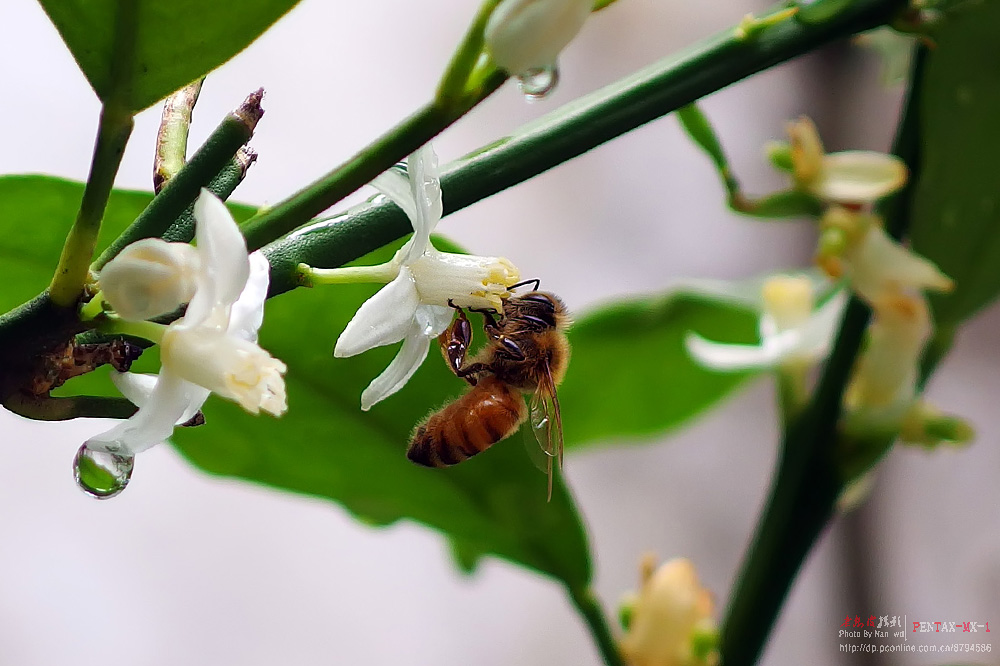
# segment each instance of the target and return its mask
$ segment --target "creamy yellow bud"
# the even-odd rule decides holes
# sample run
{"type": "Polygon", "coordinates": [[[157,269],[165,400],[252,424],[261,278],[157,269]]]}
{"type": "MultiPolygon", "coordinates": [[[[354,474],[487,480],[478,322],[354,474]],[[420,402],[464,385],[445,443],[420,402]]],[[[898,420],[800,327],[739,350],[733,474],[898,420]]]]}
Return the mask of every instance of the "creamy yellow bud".
{"type": "Polygon", "coordinates": [[[714,630],[712,616],[714,604],[710,592],[700,586],[695,568],[689,560],[681,558],[672,559],[653,571],[652,561],[647,558],[643,565],[642,585],[632,610],[629,628],[620,645],[622,653],[630,666],[711,666],[718,663],[718,652],[704,649],[704,638],[714,630]]]}
{"type": "Polygon", "coordinates": [[[198,253],[194,247],[183,243],[169,243],[160,239],[144,239],[128,245],[102,269],[99,278],[99,285],[105,300],[121,318],[132,321],[139,321],[170,313],[191,299],[195,291],[199,264],[198,253]]]}
{"type": "Polygon", "coordinates": [[[485,29],[485,44],[490,55],[500,68],[515,76],[521,76],[533,70],[554,68],[559,54],[572,40],[583,26],[592,9],[592,0],[504,0],[492,13],[485,29]]]}

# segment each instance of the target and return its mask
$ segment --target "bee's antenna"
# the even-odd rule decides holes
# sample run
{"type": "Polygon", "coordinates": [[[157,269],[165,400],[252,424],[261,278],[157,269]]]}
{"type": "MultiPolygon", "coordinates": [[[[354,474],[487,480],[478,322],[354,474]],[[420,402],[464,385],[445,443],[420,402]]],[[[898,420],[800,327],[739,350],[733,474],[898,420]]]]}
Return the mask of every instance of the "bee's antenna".
{"type": "Polygon", "coordinates": [[[513,290],[526,285],[534,283],[533,291],[538,291],[540,284],[540,279],[529,279],[515,284],[508,288],[508,290],[513,290]]]}

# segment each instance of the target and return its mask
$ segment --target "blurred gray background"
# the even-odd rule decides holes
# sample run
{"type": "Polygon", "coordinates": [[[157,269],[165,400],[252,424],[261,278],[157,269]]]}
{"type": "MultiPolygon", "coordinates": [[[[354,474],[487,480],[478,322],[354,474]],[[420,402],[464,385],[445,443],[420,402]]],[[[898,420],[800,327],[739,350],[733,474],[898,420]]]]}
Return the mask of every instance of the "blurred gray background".
{"type": "MultiPolygon", "coordinates": [[[[74,487],[70,462],[83,438],[108,426],[100,421],[37,425],[3,412],[0,416],[0,664],[280,664],[597,665],[600,658],[557,584],[495,559],[468,578],[455,573],[442,537],[409,522],[378,531],[356,524],[336,505],[204,475],[190,467],[167,445],[143,454],[128,492],[114,501],[94,502],[74,487]]],[[[763,661],[767,664],[933,664],[957,661],[938,654],[868,661],[838,653],[837,630],[845,615],[905,615],[910,619],[1000,621],[1000,537],[997,532],[1000,376],[994,339],[1000,313],[995,307],[968,324],[929,388],[931,400],[974,421],[980,440],[965,451],[894,451],[879,470],[876,489],[862,511],[836,522],[813,553],[792,592],[763,661]]],[[[618,295],[660,291],[681,277],[736,278],[808,264],[814,236],[810,225],[754,222],[729,214],[710,163],[684,139],[674,119],[666,117],[518,187],[446,219],[439,229],[478,253],[506,255],[578,310],[618,295]]],[[[258,204],[277,201],[331,168],[427,100],[475,8],[460,0],[339,2],[304,1],[253,46],[209,77],[194,116],[193,145],[203,140],[223,115],[259,85],[267,88],[266,115],[252,144],[261,156],[235,198],[258,204]]],[[[686,430],[654,443],[631,443],[570,455],[565,469],[592,531],[597,590],[609,610],[636,584],[640,553],[691,557],[722,608],[771,476],[777,434],[770,381],[762,380],[686,430]]],[[[760,193],[779,184],[762,160],[762,143],[782,136],[785,119],[812,114],[831,148],[888,148],[901,91],[882,88],[874,55],[840,44],[712,95],[705,103],[748,190],[760,193]]],[[[0,58],[4,63],[0,173],[41,172],[85,180],[97,121],[98,102],[39,7],[28,0],[0,2],[0,58]]],[[[451,160],[562,104],[731,24],[761,3],[624,0],[592,20],[562,58],[563,84],[544,103],[526,104],[511,83],[435,142],[442,161],[451,160]]],[[[149,189],[158,106],[140,115],[117,182],[118,187],[149,189]]]]}

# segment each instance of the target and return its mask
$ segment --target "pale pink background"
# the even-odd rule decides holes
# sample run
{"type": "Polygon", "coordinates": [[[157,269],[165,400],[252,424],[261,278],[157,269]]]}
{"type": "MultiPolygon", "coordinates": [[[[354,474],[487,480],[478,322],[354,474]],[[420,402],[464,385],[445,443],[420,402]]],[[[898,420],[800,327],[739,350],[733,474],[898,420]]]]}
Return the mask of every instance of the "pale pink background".
{"type": "MultiPolygon", "coordinates": [[[[131,487],[117,500],[95,503],[74,487],[69,464],[80,442],[105,424],[81,422],[42,426],[0,413],[0,665],[31,666],[58,664],[282,664],[597,665],[600,657],[556,584],[505,563],[490,560],[470,579],[456,574],[440,536],[411,523],[379,531],[358,525],[335,505],[203,475],[164,445],[143,455],[131,487]]],[[[667,117],[445,221],[440,228],[476,252],[511,256],[526,275],[538,275],[575,310],[616,295],[657,291],[681,276],[737,278],[807,263],[813,236],[809,225],[752,222],[727,213],[711,167],[667,117]]],[[[841,522],[827,534],[794,589],[764,663],[855,664],[837,651],[836,631],[845,614],[892,614],[927,620],[992,620],[1000,628],[1000,540],[997,536],[999,372],[994,342],[999,313],[995,308],[970,323],[930,387],[931,399],[970,418],[979,427],[979,443],[963,452],[895,451],[881,470],[875,495],[846,542],[841,522]],[[848,594],[858,574],[869,577],[868,602],[848,594]],[[848,551],[861,559],[860,573],[845,564],[848,551]]],[[[237,195],[242,201],[273,203],[329,169],[426,101],[474,9],[469,2],[384,0],[329,3],[307,0],[252,47],[209,78],[197,110],[192,140],[201,141],[225,112],[260,84],[267,88],[266,115],[252,144],[262,156],[237,195]]],[[[761,381],[691,428],[656,444],[613,447],[568,456],[566,470],[591,528],[597,565],[596,589],[609,608],[636,582],[636,562],[643,551],[690,556],[723,604],[771,474],[777,435],[769,381],[761,381]]],[[[769,72],[712,97],[704,106],[716,121],[741,177],[757,192],[778,184],[759,156],[763,141],[781,136],[784,120],[805,111],[814,114],[836,147],[886,148],[899,92],[880,89],[872,57],[841,49],[769,72]]],[[[26,0],[0,2],[2,173],[44,172],[85,179],[99,104],[37,4],[26,0]]],[[[436,143],[443,161],[453,159],[578,96],[735,22],[758,3],[623,0],[593,20],[563,57],[563,86],[549,101],[528,105],[508,86],[436,143]]],[[[141,113],[117,182],[123,188],[148,188],[158,107],[141,113]]],[[[943,656],[917,655],[885,663],[940,664],[943,656]]],[[[317,331],[318,344],[330,344],[337,331],[317,331]]]]}

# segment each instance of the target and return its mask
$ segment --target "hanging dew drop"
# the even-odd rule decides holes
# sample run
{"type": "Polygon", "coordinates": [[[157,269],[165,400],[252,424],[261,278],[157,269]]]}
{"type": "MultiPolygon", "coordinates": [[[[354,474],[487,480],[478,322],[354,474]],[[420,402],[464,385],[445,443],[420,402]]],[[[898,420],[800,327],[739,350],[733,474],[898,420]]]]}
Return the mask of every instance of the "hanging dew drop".
{"type": "Polygon", "coordinates": [[[123,456],[107,452],[90,450],[85,443],[78,451],[73,461],[74,477],[79,487],[87,494],[97,499],[107,499],[116,496],[122,492],[128,484],[133,470],[134,456],[123,456]]]}
{"type": "Polygon", "coordinates": [[[517,77],[520,89],[528,101],[541,100],[553,92],[559,82],[559,72],[555,66],[530,69],[517,77]]]}

